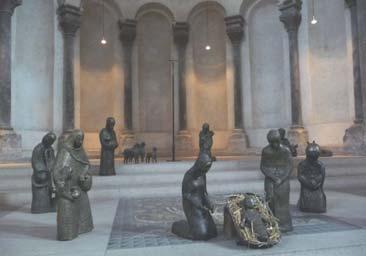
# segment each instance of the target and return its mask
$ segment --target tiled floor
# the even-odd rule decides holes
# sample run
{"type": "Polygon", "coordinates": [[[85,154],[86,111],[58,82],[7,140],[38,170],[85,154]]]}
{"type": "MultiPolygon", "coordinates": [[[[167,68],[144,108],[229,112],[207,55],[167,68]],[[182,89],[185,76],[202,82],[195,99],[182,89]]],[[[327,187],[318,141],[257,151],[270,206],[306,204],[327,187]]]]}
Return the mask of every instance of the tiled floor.
{"type": "Polygon", "coordinates": [[[315,255],[326,256],[366,256],[366,168],[366,158],[327,160],[327,176],[325,184],[325,192],[327,196],[328,210],[326,214],[304,214],[296,210],[296,205],[299,195],[299,185],[296,179],[291,180],[291,199],[294,230],[283,236],[279,244],[267,250],[254,250],[243,247],[236,246],[236,241],[225,239],[222,234],[222,210],[225,203],[225,195],[237,192],[263,193],[263,178],[258,169],[257,159],[246,162],[216,162],[208,174],[207,180],[209,193],[218,208],[214,216],[220,233],[218,238],[205,242],[193,242],[176,237],[169,231],[173,222],[184,218],[180,198],[181,190],[180,186],[183,175],[192,162],[164,163],[153,165],[117,166],[117,177],[94,177],[92,190],[89,192],[95,227],[92,232],[82,235],[73,241],[61,242],[56,240],[56,213],[51,213],[36,215],[30,213],[31,192],[30,185],[31,168],[0,169],[0,256],[155,256],[234,256],[238,255],[253,256],[265,255],[282,256],[311,256],[315,255]]]}
{"type": "MultiPolygon", "coordinates": [[[[116,212],[110,238],[107,249],[125,249],[149,247],[189,244],[194,242],[180,238],[171,233],[170,229],[173,222],[184,218],[184,214],[181,209],[181,202],[180,198],[166,198],[162,199],[152,198],[143,198],[141,199],[120,199],[116,212]]],[[[293,219],[294,230],[283,235],[287,236],[346,231],[360,229],[361,227],[356,226],[326,215],[306,214],[298,211],[294,204],[291,208],[293,219]]],[[[213,196],[212,199],[215,203],[217,210],[214,215],[215,222],[218,228],[220,235],[213,241],[224,241],[228,239],[222,235],[223,219],[223,209],[227,195],[213,196]]]]}

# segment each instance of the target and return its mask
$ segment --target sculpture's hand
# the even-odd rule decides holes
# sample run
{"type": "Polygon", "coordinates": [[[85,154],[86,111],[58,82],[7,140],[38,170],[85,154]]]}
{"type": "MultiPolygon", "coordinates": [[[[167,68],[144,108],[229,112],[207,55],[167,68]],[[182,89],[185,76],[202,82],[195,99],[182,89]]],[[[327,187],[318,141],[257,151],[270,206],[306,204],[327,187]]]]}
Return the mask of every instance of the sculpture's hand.
{"type": "Polygon", "coordinates": [[[282,182],[282,180],[280,178],[276,177],[275,177],[274,181],[276,186],[279,186],[282,182]]]}

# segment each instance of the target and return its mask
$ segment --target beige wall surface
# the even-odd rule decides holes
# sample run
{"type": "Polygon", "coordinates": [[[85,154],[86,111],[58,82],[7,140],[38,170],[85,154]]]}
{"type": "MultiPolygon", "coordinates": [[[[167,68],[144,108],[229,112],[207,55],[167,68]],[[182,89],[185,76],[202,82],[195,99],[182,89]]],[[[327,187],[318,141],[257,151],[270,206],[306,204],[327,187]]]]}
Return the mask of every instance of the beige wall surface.
{"type": "MultiPolygon", "coordinates": [[[[248,134],[250,147],[262,147],[266,142],[265,135],[269,128],[289,127],[291,113],[287,32],[279,19],[280,14],[276,0],[221,0],[214,1],[190,0],[158,0],[153,2],[146,0],[105,0],[105,35],[108,43],[105,47],[100,44],[102,33],[102,7],[99,0],[84,1],[82,23],[76,42],[76,111],[77,123],[87,133],[86,144],[89,149],[97,150],[99,146],[97,136],[99,130],[104,127],[107,116],[113,116],[118,120],[116,129],[120,134],[123,129],[124,98],[124,78],[123,51],[119,36],[118,20],[129,18],[137,20],[137,36],[132,53],[133,83],[133,124],[137,142],[145,140],[151,145],[156,144],[163,148],[171,148],[171,71],[168,59],[178,57],[173,40],[172,24],[176,21],[184,21],[190,24],[189,40],[186,53],[187,104],[188,129],[193,137],[193,145],[197,146],[197,136],[203,122],[209,122],[216,132],[215,149],[224,150],[233,125],[233,70],[231,43],[226,34],[224,17],[241,14],[246,19],[245,36],[242,45],[242,77],[244,126],[248,134]],[[213,50],[207,52],[203,48],[208,41],[213,50]]],[[[316,26],[310,25],[312,1],[303,0],[302,21],[299,32],[301,89],[304,124],[309,131],[310,140],[315,139],[323,145],[341,145],[344,130],[351,125],[354,117],[352,62],[352,47],[349,11],[342,0],[328,0],[316,1],[315,11],[319,22],[316,26]]],[[[62,37],[57,24],[57,1],[27,0],[16,11],[13,17],[12,58],[13,82],[12,105],[12,126],[23,135],[23,148],[29,151],[47,130],[59,131],[62,123],[62,37]]],[[[177,90],[177,68],[175,74],[175,85],[177,90]]],[[[176,102],[176,123],[179,107],[176,102]]],[[[177,103],[178,94],[176,90],[175,99],[177,103]]]]}

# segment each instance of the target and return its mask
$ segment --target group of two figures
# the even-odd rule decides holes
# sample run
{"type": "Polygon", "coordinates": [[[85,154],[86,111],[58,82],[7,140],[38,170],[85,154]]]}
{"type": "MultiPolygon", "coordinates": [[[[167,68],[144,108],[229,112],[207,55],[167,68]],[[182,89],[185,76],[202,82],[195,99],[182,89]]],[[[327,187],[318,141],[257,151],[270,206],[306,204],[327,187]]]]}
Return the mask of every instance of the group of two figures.
{"type": "MultiPolygon", "coordinates": [[[[266,199],[274,215],[278,218],[281,231],[286,232],[293,230],[289,204],[290,194],[290,178],[293,168],[293,164],[290,150],[287,146],[281,144],[281,136],[277,130],[272,130],[268,133],[267,138],[269,145],[264,148],[262,152],[261,163],[261,170],[265,176],[265,187],[266,199]]],[[[314,142],[307,145],[306,152],[306,159],[301,162],[298,166],[298,176],[301,186],[300,198],[298,202],[298,206],[301,211],[308,212],[322,213],[326,211],[326,197],[323,190],[323,186],[325,177],[325,167],[318,159],[320,155],[320,147],[314,142]]]]}
{"type": "Polygon", "coordinates": [[[93,222],[89,199],[87,192],[91,189],[92,183],[92,177],[89,171],[89,161],[83,147],[84,133],[80,130],[74,130],[65,137],[60,143],[56,158],[52,146],[56,139],[56,135],[52,132],[45,135],[40,144],[35,147],[32,156],[32,165],[33,169],[32,182],[32,205],[31,209],[32,213],[40,213],[51,212],[57,209],[57,236],[59,240],[72,240],[80,234],[88,232],[93,229],[93,222]],[[52,196],[55,192],[55,197],[52,196]]]}

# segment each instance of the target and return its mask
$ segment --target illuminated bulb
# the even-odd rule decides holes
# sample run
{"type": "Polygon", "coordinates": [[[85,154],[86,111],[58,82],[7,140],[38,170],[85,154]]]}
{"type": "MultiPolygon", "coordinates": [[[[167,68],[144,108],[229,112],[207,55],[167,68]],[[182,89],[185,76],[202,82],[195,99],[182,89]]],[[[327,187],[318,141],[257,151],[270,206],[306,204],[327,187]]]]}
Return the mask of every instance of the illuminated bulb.
{"type": "Polygon", "coordinates": [[[105,38],[104,37],[101,41],[101,44],[105,45],[106,43],[107,45],[107,42],[105,38]]]}
{"type": "Polygon", "coordinates": [[[311,21],[312,26],[313,25],[317,24],[318,21],[314,18],[316,17],[314,15],[311,21]]]}
{"type": "Polygon", "coordinates": [[[208,51],[211,50],[211,46],[209,45],[208,45],[204,48],[208,51]]]}

